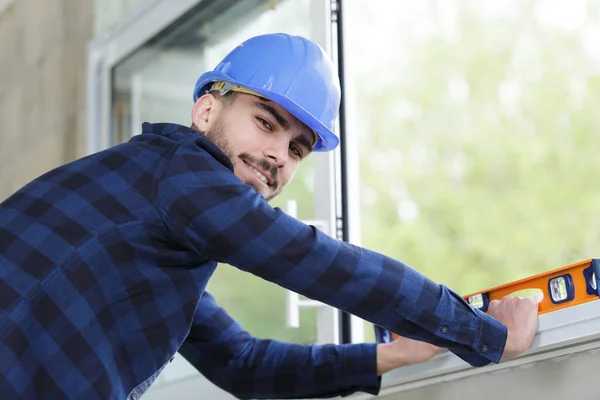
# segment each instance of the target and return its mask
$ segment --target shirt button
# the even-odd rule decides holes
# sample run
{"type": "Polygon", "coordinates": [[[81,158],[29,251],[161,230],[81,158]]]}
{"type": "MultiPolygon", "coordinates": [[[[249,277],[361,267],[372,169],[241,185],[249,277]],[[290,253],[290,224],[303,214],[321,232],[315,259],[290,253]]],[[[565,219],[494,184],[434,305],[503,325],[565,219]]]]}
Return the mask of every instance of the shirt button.
{"type": "Polygon", "coordinates": [[[449,329],[448,326],[444,326],[446,325],[442,326],[441,325],[440,331],[441,329],[441,332],[445,334],[446,333],[447,333],[449,329]]]}
{"type": "Polygon", "coordinates": [[[135,392],[131,394],[131,400],[138,400],[138,394],[135,392]]]}
{"type": "Polygon", "coordinates": [[[481,349],[482,353],[487,353],[488,351],[489,350],[487,345],[483,345],[481,349]]]}

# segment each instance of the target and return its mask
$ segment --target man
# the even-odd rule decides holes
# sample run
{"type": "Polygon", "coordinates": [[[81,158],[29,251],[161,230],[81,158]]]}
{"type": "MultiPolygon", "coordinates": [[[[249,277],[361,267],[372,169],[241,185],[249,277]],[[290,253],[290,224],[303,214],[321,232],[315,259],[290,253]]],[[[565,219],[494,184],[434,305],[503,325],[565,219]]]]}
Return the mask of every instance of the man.
{"type": "MultiPolygon", "coordinates": [[[[346,394],[356,390],[377,392],[376,375],[401,364],[419,361],[417,354],[402,356],[402,342],[394,348],[368,345],[314,347],[253,340],[218,307],[204,289],[218,262],[226,263],[292,290],[361,317],[406,337],[446,348],[476,367],[521,353],[530,346],[537,326],[537,305],[528,299],[508,298],[490,304],[488,315],[473,309],[453,292],[431,281],[404,264],[383,255],[336,240],[268,205],[267,201],[277,195],[291,179],[301,161],[313,151],[330,151],[339,144],[332,130],[340,100],[339,84],[331,62],[319,46],[301,37],[277,34],[253,37],[236,48],[212,71],[202,75],[195,86],[191,128],[170,124],[144,124],[142,134],[125,143],[62,166],[34,180],[3,202],[0,209],[0,388],[3,398],[139,398],[178,350],[214,382],[240,397],[302,397],[346,394]]],[[[423,360],[435,352],[431,346],[421,348],[423,360]]]]}

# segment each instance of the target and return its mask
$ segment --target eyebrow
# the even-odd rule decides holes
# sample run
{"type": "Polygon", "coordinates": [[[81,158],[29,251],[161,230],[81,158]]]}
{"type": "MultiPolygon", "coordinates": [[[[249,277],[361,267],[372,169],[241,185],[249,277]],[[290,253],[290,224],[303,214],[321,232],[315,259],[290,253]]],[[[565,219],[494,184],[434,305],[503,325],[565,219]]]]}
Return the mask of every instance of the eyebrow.
{"type": "Polygon", "coordinates": [[[277,122],[285,130],[289,130],[290,124],[276,109],[265,103],[265,101],[270,101],[261,99],[260,98],[261,102],[254,102],[255,106],[269,113],[277,122]]]}
{"type": "MultiPolygon", "coordinates": [[[[255,107],[259,108],[264,111],[268,112],[277,122],[284,130],[288,130],[290,126],[289,122],[274,108],[267,103],[271,101],[264,98],[259,97],[260,102],[254,102],[255,107]]],[[[308,155],[312,150],[313,146],[311,141],[301,134],[300,136],[295,139],[298,143],[304,147],[308,155]]]]}
{"type": "Polygon", "coordinates": [[[305,136],[302,135],[297,138],[296,137],[296,141],[306,149],[308,155],[312,150],[312,142],[308,140],[305,136]]]}

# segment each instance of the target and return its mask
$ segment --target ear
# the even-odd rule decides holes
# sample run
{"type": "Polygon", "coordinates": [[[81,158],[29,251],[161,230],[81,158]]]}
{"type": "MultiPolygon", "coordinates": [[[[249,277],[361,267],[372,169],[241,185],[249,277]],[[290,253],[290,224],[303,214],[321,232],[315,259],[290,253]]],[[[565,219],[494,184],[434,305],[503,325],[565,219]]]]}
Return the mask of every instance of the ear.
{"type": "Polygon", "coordinates": [[[214,95],[207,93],[197,99],[192,111],[192,121],[196,127],[201,132],[207,132],[214,121],[215,121],[222,108],[222,104],[214,95]]]}

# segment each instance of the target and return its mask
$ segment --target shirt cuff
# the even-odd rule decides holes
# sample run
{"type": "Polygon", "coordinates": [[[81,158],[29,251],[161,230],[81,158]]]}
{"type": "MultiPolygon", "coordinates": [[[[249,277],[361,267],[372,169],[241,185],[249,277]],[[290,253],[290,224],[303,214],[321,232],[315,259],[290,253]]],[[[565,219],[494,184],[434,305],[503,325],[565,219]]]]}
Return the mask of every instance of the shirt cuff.
{"type": "Polygon", "coordinates": [[[478,333],[474,345],[474,349],[485,358],[494,363],[499,363],[503,354],[507,338],[507,328],[500,321],[477,309],[474,311],[480,316],[480,323],[478,333]]]}
{"type": "Polygon", "coordinates": [[[363,343],[359,344],[354,344],[344,345],[343,347],[341,360],[343,360],[341,368],[345,388],[340,395],[345,396],[360,391],[374,395],[379,393],[381,386],[381,378],[377,373],[377,344],[371,343],[363,343]]]}

